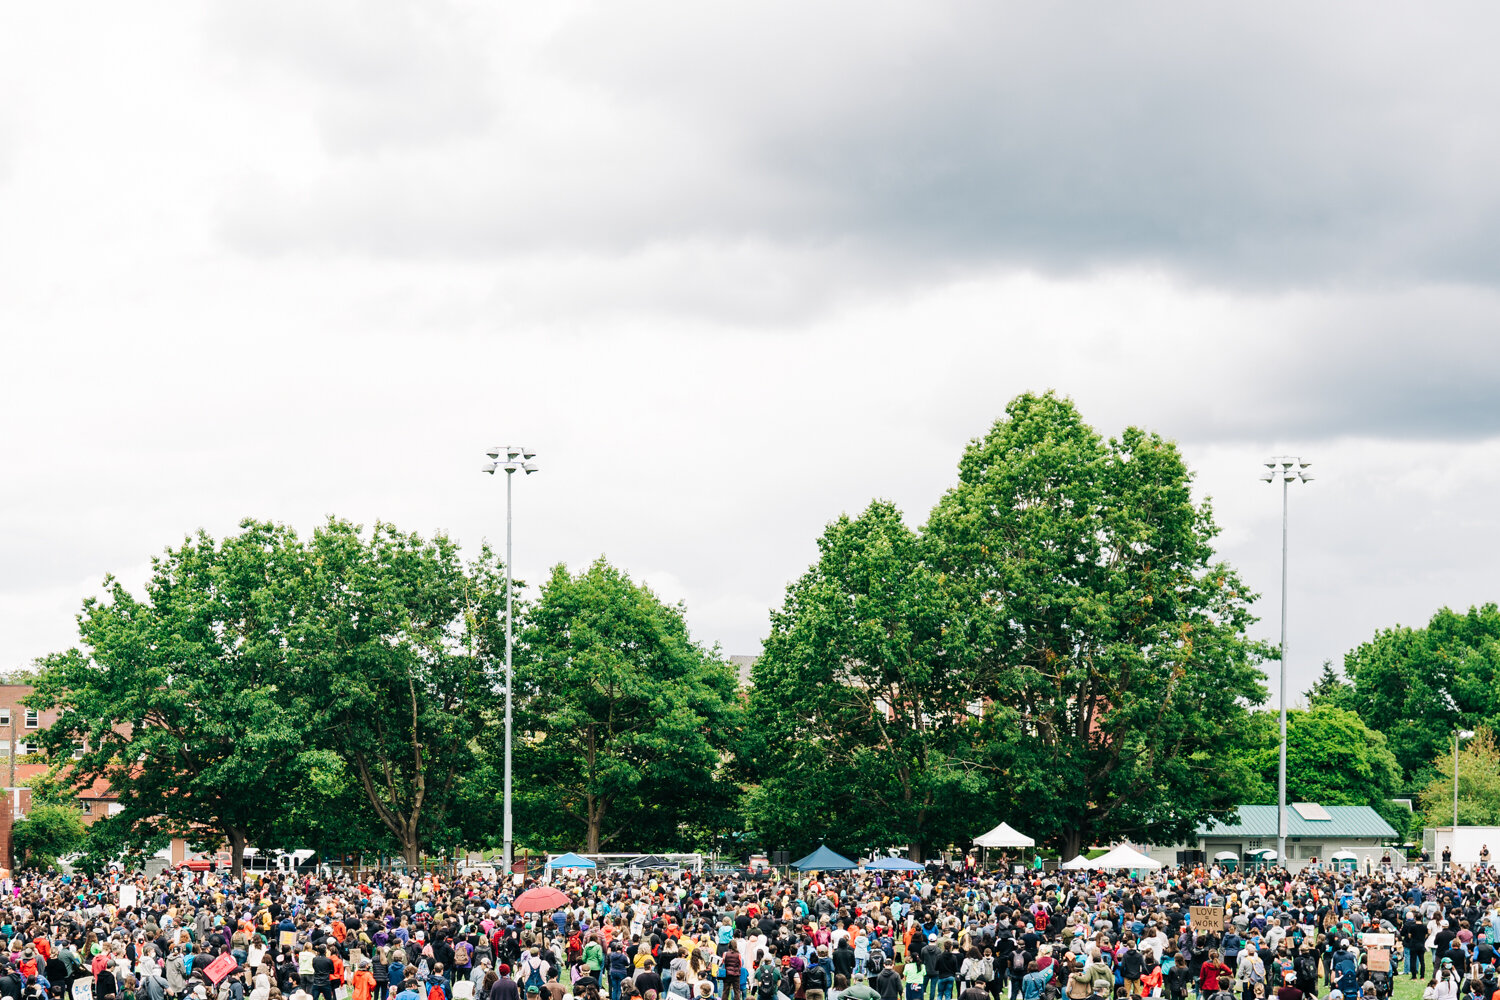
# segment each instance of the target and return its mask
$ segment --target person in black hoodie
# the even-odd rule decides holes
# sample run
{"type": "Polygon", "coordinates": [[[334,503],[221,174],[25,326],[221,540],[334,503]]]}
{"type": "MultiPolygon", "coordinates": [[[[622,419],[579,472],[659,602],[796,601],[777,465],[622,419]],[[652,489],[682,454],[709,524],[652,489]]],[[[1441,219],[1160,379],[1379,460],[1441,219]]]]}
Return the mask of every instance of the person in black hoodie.
{"type": "Polygon", "coordinates": [[[0,963],[0,969],[3,969],[3,974],[0,974],[0,996],[8,1000],[20,1000],[25,983],[8,963],[0,963]]]}
{"type": "Polygon", "coordinates": [[[852,981],[852,976],[856,960],[854,949],[850,946],[849,939],[845,936],[831,954],[831,959],[834,975],[844,975],[847,981],[852,981]]]}
{"type": "Polygon", "coordinates": [[[904,990],[904,982],[902,976],[895,971],[893,965],[886,965],[881,970],[877,977],[874,985],[880,994],[881,1000],[901,1000],[904,990]]]}
{"type": "Polygon", "coordinates": [[[961,959],[955,943],[949,941],[937,957],[936,966],[938,1000],[953,1000],[957,975],[961,967],[961,959]]]}

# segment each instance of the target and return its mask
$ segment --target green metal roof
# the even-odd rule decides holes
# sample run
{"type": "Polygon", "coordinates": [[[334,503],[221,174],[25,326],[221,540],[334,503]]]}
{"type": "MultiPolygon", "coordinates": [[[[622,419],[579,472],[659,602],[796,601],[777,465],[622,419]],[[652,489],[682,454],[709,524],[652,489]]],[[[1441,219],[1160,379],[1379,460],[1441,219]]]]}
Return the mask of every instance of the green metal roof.
{"type": "MultiPolygon", "coordinates": [[[[1398,833],[1370,806],[1323,806],[1330,818],[1326,820],[1310,820],[1303,818],[1293,804],[1287,804],[1288,836],[1304,838],[1394,838],[1398,833]]],[[[1242,805],[1237,808],[1239,822],[1231,824],[1212,823],[1199,827],[1198,836],[1276,838],[1278,823],[1278,807],[1274,805],[1242,805]]]]}

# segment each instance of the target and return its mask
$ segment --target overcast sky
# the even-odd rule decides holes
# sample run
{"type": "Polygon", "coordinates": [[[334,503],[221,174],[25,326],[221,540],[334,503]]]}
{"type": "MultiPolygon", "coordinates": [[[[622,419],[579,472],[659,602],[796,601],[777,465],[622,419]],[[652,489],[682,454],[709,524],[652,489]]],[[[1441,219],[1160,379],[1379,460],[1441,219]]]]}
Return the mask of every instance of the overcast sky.
{"type": "Polygon", "coordinates": [[[696,636],[731,653],[755,652],[787,582],[805,570],[826,521],[888,496],[918,525],[955,476],[959,453],[1023,390],[1060,390],[1105,434],[1136,423],[1179,441],[1222,525],[1221,550],[1261,594],[1262,636],[1278,631],[1280,497],[1255,477],[1269,454],[1311,457],[1318,480],[1291,495],[1290,663],[1295,689],[1377,629],[1499,597],[1500,136],[1494,5],[1453,3],[1436,12],[1397,4],[566,2],[540,4],[295,0],[194,4],[139,2],[7,5],[0,26],[0,668],[70,644],[78,602],[110,571],[138,584],[150,556],[200,527],[220,536],[247,515],[311,527],[328,514],[504,543],[504,483],[478,473],[485,445],[513,439],[536,448],[546,471],[517,484],[517,571],[528,578],[604,554],[687,608],[696,636]]]}

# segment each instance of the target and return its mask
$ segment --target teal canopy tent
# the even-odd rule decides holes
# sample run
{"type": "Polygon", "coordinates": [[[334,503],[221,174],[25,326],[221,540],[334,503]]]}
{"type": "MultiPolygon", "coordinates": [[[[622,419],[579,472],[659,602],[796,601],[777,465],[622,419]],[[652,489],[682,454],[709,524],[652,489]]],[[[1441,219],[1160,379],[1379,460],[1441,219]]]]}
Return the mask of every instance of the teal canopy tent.
{"type": "Polygon", "coordinates": [[[852,870],[858,867],[856,863],[842,856],[823,845],[807,856],[790,865],[800,871],[821,871],[852,870]]]}

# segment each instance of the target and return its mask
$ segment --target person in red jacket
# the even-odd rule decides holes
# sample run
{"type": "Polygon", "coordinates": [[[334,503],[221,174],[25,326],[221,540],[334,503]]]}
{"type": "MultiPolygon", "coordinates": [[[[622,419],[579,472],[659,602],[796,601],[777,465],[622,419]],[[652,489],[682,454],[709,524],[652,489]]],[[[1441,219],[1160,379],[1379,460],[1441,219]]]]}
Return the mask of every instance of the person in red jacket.
{"type": "Polygon", "coordinates": [[[1232,970],[1222,962],[1219,951],[1210,952],[1209,960],[1201,967],[1199,975],[1199,992],[1202,997],[1207,998],[1221,991],[1221,980],[1225,980],[1232,975],[1232,970]]]}

